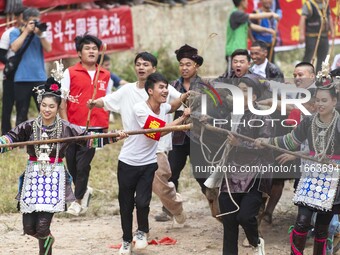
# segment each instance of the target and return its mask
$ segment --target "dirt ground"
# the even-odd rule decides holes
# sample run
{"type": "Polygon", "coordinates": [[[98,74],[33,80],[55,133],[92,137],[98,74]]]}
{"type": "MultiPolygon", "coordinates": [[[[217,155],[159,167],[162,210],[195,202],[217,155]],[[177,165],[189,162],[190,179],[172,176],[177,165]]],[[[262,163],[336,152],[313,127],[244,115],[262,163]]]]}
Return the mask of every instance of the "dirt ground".
{"type": "MultiPolygon", "coordinates": [[[[199,192],[197,184],[197,189],[192,188],[182,193],[185,200],[185,208],[188,218],[183,228],[171,228],[172,224],[168,222],[163,223],[155,222],[154,217],[161,209],[161,205],[157,198],[152,200],[150,215],[150,239],[160,239],[164,237],[170,237],[178,241],[175,245],[150,245],[141,252],[134,252],[135,255],[157,254],[174,255],[204,254],[209,255],[221,254],[222,245],[223,227],[218,221],[210,216],[210,211],[204,197],[199,192]]],[[[100,217],[89,216],[73,217],[55,217],[52,224],[52,232],[56,239],[53,249],[53,255],[87,255],[94,254],[99,255],[118,254],[118,250],[109,246],[120,244],[122,235],[119,215],[111,216],[107,215],[100,217]]],[[[286,183],[283,196],[275,211],[272,226],[263,224],[260,229],[265,240],[266,255],[289,255],[289,238],[287,232],[288,228],[294,221],[296,208],[291,201],[293,193],[292,183],[286,183]]],[[[22,235],[21,215],[19,214],[0,215],[0,255],[38,254],[37,241],[31,237],[22,235]]],[[[240,255],[252,254],[251,249],[242,247],[241,243],[245,236],[241,229],[239,239],[240,255]]],[[[310,242],[304,254],[312,254],[310,242]]]]}

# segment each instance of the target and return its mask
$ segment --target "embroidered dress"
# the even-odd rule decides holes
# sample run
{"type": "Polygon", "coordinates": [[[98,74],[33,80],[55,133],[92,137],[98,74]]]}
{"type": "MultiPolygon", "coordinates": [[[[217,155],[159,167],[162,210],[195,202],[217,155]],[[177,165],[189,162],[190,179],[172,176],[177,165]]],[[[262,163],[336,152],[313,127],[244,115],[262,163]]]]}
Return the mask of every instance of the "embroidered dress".
{"type": "Polygon", "coordinates": [[[293,199],[294,204],[303,205],[315,210],[324,211],[332,211],[336,213],[340,212],[339,178],[340,164],[340,120],[338,112],[335,111],[332,121],[327,124],[323,123],[319,120],[318,115],[309,116],[303,119],[296,129],[284,136],[272,139],[271,143],[282,148],[290,150],[296,150],[307,138],[311,156],[325,163],[320,163],[309,160],[303,160],[299,170],[303,172],[293,199]]]}
{"type": "Polygon", "coordinates": [[[24,177],[20,198],[20,211],[23,213],[30,213],[34,211],[38,212],[41,211],[53,213],[57,212],[61,212],[65,210],[65,189],[66,183],[65,172],[65,168],[63,163],[52,164],[48,164],[45,171],[41,171],[39,163],[33,161],[29,161],[27,165],[24,177]]]}
{"type": "MultiPolygon", "coordinates": [[[[339,183],[339,171],[333,171],[332,166],[326,164],[322,165],[309,160],[305,160],[302,165],[303,172],[293,199],[293,203],[302,204],[314,208],[318,210],[329,211],[332,209],[339,183]]],[[[340,160],[334,160],[334,163],[340,164],[340,160]]]]}
{"type": "MultiPolygon", "coordinates": [[[[25,171],[19,183],[19,192],[17,198],[19,201],[20,210],[22,213],[43,212],[51,212],[49,213],[61,212],[65,210],[65,203],[75,200],[71,187],[71,179],[69,174],[62,161],[63,160],[68,143],[59,143],[57,144],[52,144],[46,147],[49,160],[44,165],[37,160],[41,154],[41,150],[39,150],[39,146],[35,146],[31,145],[27,146],[27,152],[29,156],[25,171]]],[[[5,135],[0,138],[0,144],[4,144],[27,141],[40,140],[43,132],[47,133],[49,138],[59,138],[83,135],[83,130],[79,127],[57,117],[55,122],[52,126],[46,127],[41,125],[41,116],[36,119],[24,122],[20,124],[5,135]]],[[[8,148],[0,148],[1,153],[8,151],[8,148]]],[[[84,140],[84,146],[87,144],[84,140]]]]}

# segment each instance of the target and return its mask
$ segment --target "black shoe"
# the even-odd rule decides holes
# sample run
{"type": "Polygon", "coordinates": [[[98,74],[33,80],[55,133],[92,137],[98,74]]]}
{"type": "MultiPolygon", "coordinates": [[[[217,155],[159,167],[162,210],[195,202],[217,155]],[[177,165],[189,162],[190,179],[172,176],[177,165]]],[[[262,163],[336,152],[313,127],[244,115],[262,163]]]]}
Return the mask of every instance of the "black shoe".
{"type": "Polygon", "coordinates": [[[163,222],[170,221],[172,219],[169,215],[162,211],[162,212],[157,215],[153,218],[155,218],[155,221],[159,222],[163,222]]]}
{"type": "Polygon", "coordinates": [[[163,211],[159,214],[155,216],[155,220],[158,222],[162,222],[171,221],[173,216],[163,205],[162,210],[163,211]]]}

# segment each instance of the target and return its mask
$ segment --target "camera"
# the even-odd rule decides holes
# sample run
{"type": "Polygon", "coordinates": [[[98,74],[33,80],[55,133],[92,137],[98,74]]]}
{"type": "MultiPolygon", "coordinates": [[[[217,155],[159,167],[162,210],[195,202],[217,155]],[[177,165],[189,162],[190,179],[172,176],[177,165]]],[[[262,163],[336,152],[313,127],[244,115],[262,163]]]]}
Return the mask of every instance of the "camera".
{"type": "Polygon", "coordinates": [[[40,28],[38,29],[42,32],[45,32],[47,29],[47,24],[45,23],[40,23],[40,21],[36,20],[34,20],[35,27],[40,28]]]}

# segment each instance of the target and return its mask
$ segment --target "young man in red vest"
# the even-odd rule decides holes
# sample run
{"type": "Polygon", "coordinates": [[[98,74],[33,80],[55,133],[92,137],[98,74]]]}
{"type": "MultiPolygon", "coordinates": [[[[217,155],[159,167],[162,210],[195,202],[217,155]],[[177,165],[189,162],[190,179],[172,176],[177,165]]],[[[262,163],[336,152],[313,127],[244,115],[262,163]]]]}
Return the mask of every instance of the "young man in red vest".
{"type": "MultiPolygon", "coordinates": [[[[112,82],[109,71],[100,67],[98,81],[95,80],[97,69],[97,61],[99,54],[99,50],[102,43],[97,37],[87,34],[83,36],[78,36],[75,38],[76,50],[81,61],[65,70],[63,79],[61,82],[62,86],[62,90],[68,92],[68,97],[65,96],[61,106],[60,114],[62,118],[68,120],[69,122],[85,128],[87,123],[87,118],[89,109],[86,106],[86,102],[91,99],[94,92],[94,86],[96,83],[96,99],[111,93],[112,86],[112,82]]],[[[67,166],[72,176],[75,187],[75,194],[76,200],[70,206],[66,212],[77,216],[82,213],[85,213],[88,208],[89,199],[92,193],[92,188],[87,186],[91,167],[90,165],[95,153],[95,149],[83,147],[76,144],[71,144],[68,149],[66,155],[67,166]]],[[[93,109],[91,113],[88,131],[102,132],[108,129],[109,123],[109,113],[102,109],[93,109]]]]}

